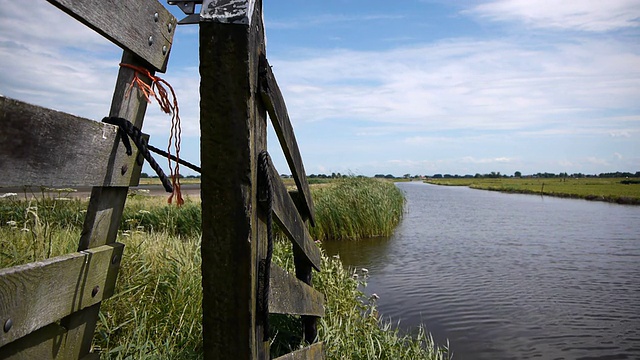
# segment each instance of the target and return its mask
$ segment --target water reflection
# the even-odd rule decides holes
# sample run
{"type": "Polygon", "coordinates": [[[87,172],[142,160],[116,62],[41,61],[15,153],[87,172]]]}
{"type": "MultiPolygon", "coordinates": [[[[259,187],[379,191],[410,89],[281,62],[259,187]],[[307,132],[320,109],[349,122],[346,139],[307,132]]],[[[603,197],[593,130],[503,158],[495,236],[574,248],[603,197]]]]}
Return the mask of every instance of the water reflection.
{"type": "Polygon", "coordinates": [[[408,328],[424,323],[439,341],[450,340],[456,359],[599,358],[640,358],[640,207],[524,195],[513,195],[462,188],[441,187],[417,183],[399,183],[399,187],[406,193],[408,202],[404,220],[390,239],[379,238],[355,242],[325,243],[328,254],[339,253],[345,266],[368,267],[370,275],[366,292],[379,294],[379,311],[408,328]]]}

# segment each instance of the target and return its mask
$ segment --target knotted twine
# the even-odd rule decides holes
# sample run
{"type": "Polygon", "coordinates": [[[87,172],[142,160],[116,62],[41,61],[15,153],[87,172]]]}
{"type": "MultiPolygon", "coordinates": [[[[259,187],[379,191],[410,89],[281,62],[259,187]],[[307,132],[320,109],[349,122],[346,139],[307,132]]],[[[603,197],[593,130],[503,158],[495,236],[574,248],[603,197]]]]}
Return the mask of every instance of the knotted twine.
{"type": "Polygon", "coordinates": [[[177,206],[181,206],[184,202],[181,194],[179,168],[179,155],[181,144],[181,126],[178,103],[174,90],[168,82],[161,78],[152,74],[145,68],[129,64],[120,63],[120,67],[125,67],[134,70],[134,76],[127,92],[128,97],[135,85],[150,104],[152,95],[155,98],[162,111],[172,116],[170,133],[167,150],[168,155],[167,157],[173,191],[168,199],[168,203],[172,203],[173,198],[175,195],[177,206]],[[151,80],[151,85],[146,84],[139,76],[143,75],[151,80]],[[172,161],[172,145],[175,151],[175,162],[172,161]],[[164,85],[170,89],[171,98],[170,98],[164,85]]]}

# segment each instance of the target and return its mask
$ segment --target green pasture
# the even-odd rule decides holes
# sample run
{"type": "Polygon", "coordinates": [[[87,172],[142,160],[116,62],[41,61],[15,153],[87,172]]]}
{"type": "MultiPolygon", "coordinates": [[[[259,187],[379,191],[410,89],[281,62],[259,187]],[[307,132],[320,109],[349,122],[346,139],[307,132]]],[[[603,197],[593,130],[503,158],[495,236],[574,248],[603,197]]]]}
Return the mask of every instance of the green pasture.
{"type": "Polygon", "coordinates": [[[590,200],[605,201],[626,204],[640,204],[640,184],[623,178],[445,178],[443,179],[430,179],[425,181],[432,184],[454,186],[467,186],[478,189],[517,193],[524,193],[562,197],[579,198],[590,200]]]}

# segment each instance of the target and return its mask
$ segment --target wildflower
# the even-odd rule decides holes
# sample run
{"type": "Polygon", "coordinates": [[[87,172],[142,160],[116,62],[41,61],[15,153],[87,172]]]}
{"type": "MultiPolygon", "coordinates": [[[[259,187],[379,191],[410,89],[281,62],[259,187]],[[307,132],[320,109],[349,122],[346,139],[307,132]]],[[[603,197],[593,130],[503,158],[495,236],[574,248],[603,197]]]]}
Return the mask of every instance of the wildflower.
{"type": "Polygon", "coordinates": [[[8,221],[6,224],[13,227],[17,226],[17,222],[12,220],[13,221],[8,221]]]}
{"type": "Polygon", "coordinates": [[[368,274],[369,270],[366,268],[362,268],[361,270],[363,274],[368,274]]]}
{"type": "Polygon", "coordinates": [[[144,231],[142,230],[144,230],[144,226],[140,225],[138,225],[137,227],[136,225],[136,230],[144,231]]]}
{"type": "Polygon", "coordinates": [[[358,279],[358,274],[355,273],[352,275],[353,279],[358,279]]]}
{"type": "Polygon", "coordinates": [[[22,228],[21,231],[24,232],[28,232],[31,230],[27,228],[22,228]]]}
{"type": "Polygon", "coordinates": [[[16,193],[4,193],[6,194],[0,195],[0,198],[5,198],[16,197],[19,195],[16,193]]]}
{"type": "Polygon", "coordinates": [[[146,210],[139,210],[138,213],[143,214],[150,214],[150,212],[146,210]]]}
{"type": "Polygon", "coordinates": [[[375,293],[373,293],[370,297],[369,299],[372,300],[378,300],[380,297],[375,293]]]}

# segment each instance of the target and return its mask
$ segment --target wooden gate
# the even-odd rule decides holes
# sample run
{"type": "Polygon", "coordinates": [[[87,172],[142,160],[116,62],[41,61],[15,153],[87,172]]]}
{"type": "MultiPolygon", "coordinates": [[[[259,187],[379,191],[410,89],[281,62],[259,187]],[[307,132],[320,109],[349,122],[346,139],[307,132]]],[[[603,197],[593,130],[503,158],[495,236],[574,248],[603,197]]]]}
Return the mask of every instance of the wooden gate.
{"type": "MultiPolygon", "coordinates": [[[[312,269],[320,270],[320,252],[308,233],[306,221],[314,222],[314,209],[302,161],[283,98],[266,57],[262,1],[205,0],[199,17],[200,39],[200,102],[203,233],[202,241],[203,309],[203,327],[205,357],[213,359],[269,359],[269,342],[264,337],[265,316],[262,312],[303,315],[304,338],[311,344],[316,340],[316,318],[324,315],[324,297],[310,286],[312,269]],[[259,179],[260,154],[266,149],[267,112],[273,125],[298,188],[297,195],[290,196],[273,165],[267,158],[265,167],[271,181],[271,189],[263,189],[259,179]],[[295,277],[276,266],[268,263],[268,242],[266,238],[266,221],[270,211],[279,226],[293,243],[296,269],[295,277]],[[271,208],[260,205],[261,190],[272,193],[273,202],[271,208]],[[268,308],[260,306],[265,285],[269,287],[268,308]],[[268,284],[264,273],[270,274],[268,284]]],[[[287,359],[320,359],[324,357],[321,343],[316,343],[283,357],[287,359]]]]}
{"type": "MultiPolygon", "coordinates": [[[[307,232],[306,221],[314,222],[313,206],[301,159],[283,99],[266,57],[261,1],[205,0],[200,16],[196,16],[200,29],[202,199],[203,221],[202,249],[204,356],[208,359],[269,359],[269,343],[263,331],[269,320],[265,312],[302,315],[304,336],[311,345],[281,358],[323,358],[322,343],[316,343],[316,319],[324,314],[323,295],[310,287],[312,269],[320,270],[320,253],[307,232]],[[264,170],[271,181],[259,182],[258,157],[266,148],[266,116],[268,112],[298,187],[297,194],[289,194],[268,157],[262,157],[264,170]],[[293,243],[296,268],[296,277],[269,263],[266,230],[270,213],[293,243]],[[271,207],[260,201],[271,194],[271,207]]],[[[77,252],[28,264],[0,270],[0,359],[92,359],[100,356],[90,351],[101,301],[112,297],[124,246],[115,242],[129,186],[137,186],[141,169],[136,153],[128,156],[115,126],[40,107],[0,96],[0,187],[30,186],[37,187],[93,187],[77,252]]],[[[122,63],[143,67],[151,72],[165,71],[177,21],[157,0],[118,1],[114,0],[47,0],[123,49],[122,63]]],[[[148,101],[142,96],[128,96],[129,85],[135,74],[130,68],[120,67],[109,115],[127,119],[141,130],[148,101]]],[[[171,2],[192,11],[196,2],[171,2]]]]}
{"type": "MultiPolygon", "coordinates": [[[[100,356],[90,352],[101,301],[112,296],[124,246],[115,242],[129,185],[137,185],[141,168],[134,156],[127,156],[115,126],[32,105],[0,96],[0,186],[93,187],[77,252],[28,264],[0,270],[0,320],[3,328],[0,332],[0,359],[92,359],[100,356]]],[[[156,0],[140,0],[129,2],[110,0],[47,0],[52,4],[124,49],[121,62],[142,67],[152,72],[165,71],[177,20],[156,0]]],[[[148,101],[144,97],[126,94],[134,75],[133,69],[121,67],[117,78],[109,115],[127,119],[141,129],[148,101]]]]}

